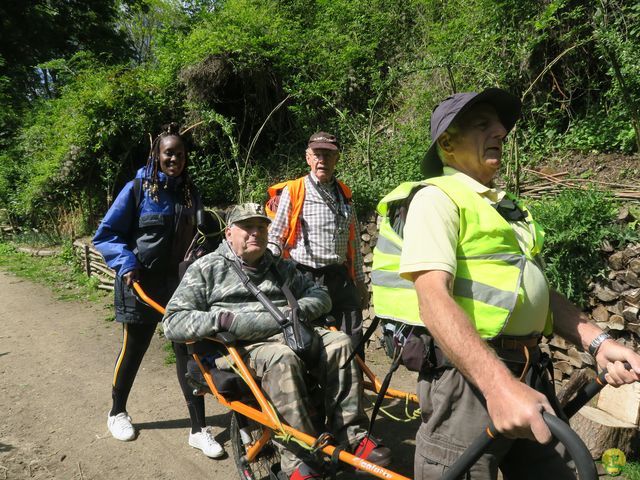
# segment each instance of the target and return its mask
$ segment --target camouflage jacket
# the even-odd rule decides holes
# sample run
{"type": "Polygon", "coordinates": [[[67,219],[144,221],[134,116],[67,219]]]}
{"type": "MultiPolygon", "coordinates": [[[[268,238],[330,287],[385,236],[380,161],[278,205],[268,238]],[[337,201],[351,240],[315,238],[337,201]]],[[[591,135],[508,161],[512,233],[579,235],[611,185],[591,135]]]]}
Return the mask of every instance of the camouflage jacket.
{"type": "MultiPolygon", "coordinates": [[[[238,275],[225,258],[233,261],[233,253],[224,241],[215,251],[199,259],[190,266],[166,308],[163,324],[166,337],[173,341],[195,340],[214,334],[221,312],[230,311],[235,315],[232,323],[228,330],[240,340],[249,341],[257,341],[264,340],[282,331],[279,324],[260,302],[240,281],[238,275]]],[[[254,269],[243,267],[255,285],[281,310],[288,308],[287,302],[269,267],[274,264],[283,280],[287,281],[293,294],[298,300],[302,318],[313,320],[330,311],[331,301],[326,289],[314,283],[297,270],[294,263],[288,260],[276,260],[267,249],[259,266],[254,269]]]]}

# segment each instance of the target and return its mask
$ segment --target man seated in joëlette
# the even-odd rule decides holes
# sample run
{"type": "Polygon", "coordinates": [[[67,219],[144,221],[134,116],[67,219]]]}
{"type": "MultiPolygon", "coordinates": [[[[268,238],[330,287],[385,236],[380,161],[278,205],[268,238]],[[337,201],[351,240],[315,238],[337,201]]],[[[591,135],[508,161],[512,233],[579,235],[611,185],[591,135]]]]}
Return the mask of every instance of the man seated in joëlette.
{"type": "MultiPolygon", "coordinates": [[[[163,322],[166,337],[173,341],[198,340],[221,331],[230,331],[239,341],[238,351],[254,374],[284,422],[305,433],[316,436],[320,433],[314,407],[307,386],[310,373],[304,363],[283,341],[281,326],[258,299],[241,283],[232,263],[236,262],[261,291],[288,316],[292,314],[280,285],[286,282],[297,301],[299,318],[311,323],[331,310],[331,301],[325,288],[317,285],[301,273],[292,261],[274,257],[267,249],[269,219],[259,204],[240,204],[228,213],[225,239],[216,251],[199,259],[190,266],[167,307],[163,322]]],[[[352,352],[351,341],[345,333],[315,327],[322,343],[318,360],[312,370],[314,378],[322,387],[326,426],[339,444],[347,445],[353,453],[381,466],[389,465],[391,458],[390,450],[375,439],[367,435],[366,427],[368,420],[363,407],[361,371],[355,361],[349,362],[346,368],[340,369],[352,352]]],[[[320,478],[320,474],[289,450],[280,447],[282,476],[287,479],[320,478]]]]}

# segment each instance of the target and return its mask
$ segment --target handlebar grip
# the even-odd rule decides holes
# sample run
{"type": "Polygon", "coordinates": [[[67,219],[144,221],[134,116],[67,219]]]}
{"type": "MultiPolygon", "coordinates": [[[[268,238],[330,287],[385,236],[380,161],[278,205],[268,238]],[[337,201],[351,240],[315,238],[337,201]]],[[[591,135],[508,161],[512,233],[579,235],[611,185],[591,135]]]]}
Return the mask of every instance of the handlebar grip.
{"type": "MultiPolygon", "coordinates": [[[[604,369],[597,377],[582,388],[577,392],[573,399],[566,404],[563,410],[568,419],[570,418],[576,413],[590,400],[602,390],[607,384],[605,377],[608,370],[604,369]]],[[[626,370],[631,370],[631,365],[627,362],[624,363],[626,370]]]]}
{"type": "Polygon", "coordinates": [[[133,289],[139,297],[139,300],[154,309],[160,314],[164,315],[166,309],[150,298],[142,288],[138,280],[133,283],[133,289]]]}
{"type": "MultiPolygon", "coordinates": [[[[579,480],[597,480],[598,476],[596,468],[589,451],[585,444],[570,426],[555,416],[543,411],[542,416],[554,437],[564,444],[575,464],[579,480]]],[[[441,480],[455,480],[461,477],[482,455],[499,435],[491,423],[481,435],[477,437],[474,441],[454,464],[449,468],[441,480]]]]}

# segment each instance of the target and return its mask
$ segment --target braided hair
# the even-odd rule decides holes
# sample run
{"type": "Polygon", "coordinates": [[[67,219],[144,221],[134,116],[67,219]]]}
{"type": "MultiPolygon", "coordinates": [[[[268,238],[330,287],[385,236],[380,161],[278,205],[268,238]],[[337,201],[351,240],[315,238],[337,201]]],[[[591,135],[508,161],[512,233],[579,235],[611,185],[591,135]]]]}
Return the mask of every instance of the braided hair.
{"type": "MultiPolygon", "coordinates": [[[[179,125],[174,122],[161,126],[161,131],[152,142],[150,154],[147,161],[145,169],[146,174],[143,185],[144,190],[148,191],[152,200],[157,203],[159,200],[159,195],[160,181],[158,171],[160,168],[160,146],[164,138],[173,136],[179,138],[186,150],[186,143],[180,132],[179,125]]],[[[192,207],[193,203],[193,184],[186,170],[186,158],[185,165],[182,174],[184,181],[182,188],[184,196],[184,205],[188,208],[192,207]]],[[[166,190],[168,183],[168,179],[164,186],[166,190]]]]}

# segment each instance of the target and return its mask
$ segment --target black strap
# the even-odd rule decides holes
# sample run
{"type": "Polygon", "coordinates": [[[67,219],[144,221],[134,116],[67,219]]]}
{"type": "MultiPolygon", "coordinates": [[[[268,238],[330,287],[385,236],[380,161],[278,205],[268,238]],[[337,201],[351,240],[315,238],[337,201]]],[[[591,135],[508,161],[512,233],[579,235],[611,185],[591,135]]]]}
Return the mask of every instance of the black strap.
{"type": "Polygon", "coordinates": [[[496,204],[494,206],[498,213],[508,222],[512,222],[521,221],[527,219],[528,213],[521,209],[514,200],[506,196],[496,204]]]}
{"type": "MultiPolygon", "coordinates": [[[[338,190],[337,199],[330,195],[329,193],[319,186],[313,178],[309,178],[309,182],[320,196],[325,204],[331,211],[335,217],[334,226],[335,230],[334,235],[334,239],[340,229],[340,217],[344,218],[348,223],[347,229],[351,223],[349,220],[350,214],[346,207],[350,204],[347,200],[337,180],[334,180],[336,189],[338,190]],[[345,206],[345,212],[342,211],[340,199],[343,199],[345,206]]],[[[309,250],[308,241],[309,243],[308,237],[305,237],[305,244],[309,250]]],[[[304,220],[302,223],[303,235],[305,234],[304,230],[304,220]]]]}
{"type": "Polygon", "coordinates": [[[297,309],[299,306],[297,300],[291,291],[289,287],[287,282],[285,282],[273,262],[270,266],[270,270],[276,279],[278,285],[281,290],[285,296],[289,305],[290,309],[297,309]]]}
{"type": "Polygon", "coordinates": [[[390,384],[393,374],[398,368],[400,364],[402,355],[403,344],[397,344],[394,350],[394,357],[389,370],[384,379],[381,385],[380,390],[377,396],[376,401],[372,410],[368,431],[368,435],[372,434],[375,421],[378,413],[390,384]]]}
{"type": "Polygon", "coordinates": [[[368,341],[373,334],[378,325],[380,321],[380,318],[376,316],[373,320],[368,328],[359,342],[354,348],[352,352],[344,363],[340,368],[343,369],[351,362],[368,341]]]}
{"type": "Polygon", "coordinates": [[[340,462],[339,457],[340,453],[345,449],[339,445],[336,445],[332,454],[331,457],[330,480],[335,480],[339,466],[340,462]]]}
{"type": "Polygon", "coordinates": [[[133,188],[135,200],[136,211],[137,211],[141,203],[142,197],[142,179],[137,177],[133,179],[133,188]]]}
{"type": "MultiPolygon", "coordinates": [[[[242,269],[239,263],[239,260],[233,261],[223,256],[224,260],[233,268],[239,277],[241,282],[263,305],[278,323],[282,327],[288,325],[289,321],[275,304],[254,284],[246,273],[242,269]]],[[[280,286],[284,293],[285,286],[280,286]]],[[[287,297],[286,292],[285,295],[287,297]]]]}
{"type": "MultiPolygon", "coordinates": [[[[342,191],[339,185],[336,180],[334,180],[336,187],[338,191],[338,200],[332,196],[317,184],[313,178],[308,178],[311,184],[324,201],[324,202],[334,215],[346,217],[338,208],[340,203],[339,198],[344,198],[342,191]]],[[[346,200],[344,204],[347,204],[346,200]]]]}

